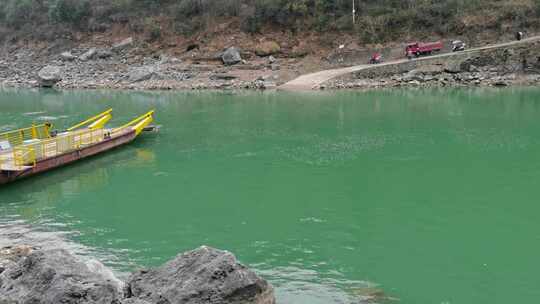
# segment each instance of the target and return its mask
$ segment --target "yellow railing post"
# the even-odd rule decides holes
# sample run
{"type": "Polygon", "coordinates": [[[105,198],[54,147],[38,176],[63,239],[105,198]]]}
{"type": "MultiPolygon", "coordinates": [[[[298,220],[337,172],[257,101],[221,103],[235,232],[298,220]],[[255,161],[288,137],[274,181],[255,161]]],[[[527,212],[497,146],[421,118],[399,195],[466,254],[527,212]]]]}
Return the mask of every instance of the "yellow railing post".
{"type": "Polygon", "coordinates": [[[37,139],[38,137],[38,136],[35,124],[32,124],[32,139],[37,139]]]}

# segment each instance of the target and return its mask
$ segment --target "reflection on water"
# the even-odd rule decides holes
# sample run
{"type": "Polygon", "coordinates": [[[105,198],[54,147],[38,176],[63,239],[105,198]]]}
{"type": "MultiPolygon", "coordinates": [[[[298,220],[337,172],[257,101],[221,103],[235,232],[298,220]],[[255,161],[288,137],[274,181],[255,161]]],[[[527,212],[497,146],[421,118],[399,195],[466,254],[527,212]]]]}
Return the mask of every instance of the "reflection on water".
{"type": "Polygon", "coordinates": [[[97,191],[109,183],[109,175],[111,170],[111,166],[115,167],[119,166],[123,167],[134,168],[145,166],[151,166],[155,160],[155,156],[154,152],[148,149],[129,146],[114,150],[102,155],[98,155],[40,175],[16,182],[0,190],[0,194],[10,197],[10,202],[3,202],[9,205],[14,205],[19,210],[16,212],[22,215],[28,220],[38,218],[42,210],[52,206],[64,198],[83,193],[88,193],[93,191],[97,191]],[[28,204],[20,204],[24,202],[28,202],[28,204]]]}
{"type": "Polygon", "coordinates": [[[358,304],[379,303],[385,303],[396,299],[388,296],[373,283],[365,281],[356,281],[344,278],[343,275],[336,271],[330,276],[322,276],[317,271],[295,267],[279,267],[272,269],[257,269],[257,265],[254,266],[257,272],[262,275],[273,283],[276,290],[277,303],[312,303],[316,304],[337,303],[354,303],[358,304]]]}

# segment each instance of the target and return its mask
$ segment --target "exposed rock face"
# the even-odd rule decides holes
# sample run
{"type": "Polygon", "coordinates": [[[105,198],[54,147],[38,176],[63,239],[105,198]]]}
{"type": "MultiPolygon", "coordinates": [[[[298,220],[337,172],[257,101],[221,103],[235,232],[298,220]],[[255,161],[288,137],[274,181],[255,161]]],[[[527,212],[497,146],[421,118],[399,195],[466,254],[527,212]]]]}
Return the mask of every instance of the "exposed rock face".
{"type": "Polygon", "coordinates": [[[45,250],[28,250],[22,247],[15,260],[0,272],[0,303],[83,303],[117,303],[122,297],[121,291],[122,287],[118,280],[108,275],[97,272],[85,263],[77,259],[72,255],[63,249],[45,250]]]}
{"type": "Polygon", "coordinates": [[[222,53],[221,58],[224,64],[227,65],[233,65],[238,63],[242,61],[242,58],[238,49],[234,47],[230,47],[222,53]]]}
{"type": "Polygon", "coordinates": [[[62,80],[61,70],[58,66],[54,66],[50,65],[41,69],[38,73],[38,77],[39,85],[42,87],[47,87],[49,88],[54,86],[54,85],[62,80]]]}
{"type": "Polygon", "coordinates": [[[158,268],[140,271],[132,275],[128,281],[128,295],[152,303],[216,304],[234,304],[238,303],[275,304],[272,286],[237,261],[232,253],[203,246],[195,250],[180,255],[166,264],[158,268]]]}
{"type": "Polygon", "coordinates": [[[119,52],[132,46],[134,41],[132,37],[129,37],[113,45],[111,49],[112,49],[113,52],[119,52]]]}
{"type": "Polygon", "coordinates": [[[152,79],[156,74],[156,68],[152,66],[142,66],[144,67],[133,68],[129,71],[128,76],[129,81],[132,82],[138,82],[152,79]]]}
{"type": "Polygon", "coordinates": [[[97,52],[97,50],[96,48],[92,48],[90,49],[79,57],[80,60],[83,61],[87,61],[92,59],[96,56],[97,52]]]}

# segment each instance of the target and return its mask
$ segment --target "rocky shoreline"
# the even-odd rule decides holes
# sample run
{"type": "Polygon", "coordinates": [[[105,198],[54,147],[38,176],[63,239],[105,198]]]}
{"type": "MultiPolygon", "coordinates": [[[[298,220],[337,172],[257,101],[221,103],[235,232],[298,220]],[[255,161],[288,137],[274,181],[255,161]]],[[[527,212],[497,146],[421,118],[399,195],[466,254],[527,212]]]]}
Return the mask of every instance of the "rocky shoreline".
{"type": "Polygon", "coordinates": [[[197,46],[178,57],[162,52],[148,51],[141,42],[128,38],[112,45],[90,46],[78,46],[70,48],[66,46],[57,47],[53,46],[38,48],[34,46],[16,47],[5,51],[0,58],[0,87],[55,87],[59,89],[121,89],[144,90],[189,90],[212,89],[272,89],[298,74],[297,67],[300,57],[278,54],[279,49],[268,49],[263,53],[247,52],[231,47],[220,52],[198,52],[197,46]]]}
{"type": "MultiPolygon", "coordinates": [[[[257,90],[274,89],[306,72],[306,61],[320,69],[330,69],[339,66],[340,58],[347,55],[346,51],[335,52],[325,57],[305,59],[306,51],[285,51],[277,43],[269,41],[263,42],[254,50],[242,50],[233,46],[220,51],[201,51],[198,45],[190,45],[186,51],[177,57],[164,52],[149,51],[143,42],[127,38],[111,45],[104,44],[99,46],[83,45],[70,47],[60,41],[57,45],[39,48],[35,46],[15,47],[4,51],[0,58],[0,87],[55,87],[59,89],[118,89],[141,90],[257,90]]],[[[366,69],[321,84],[314,89],[362,89],[404,87],[458,87],[528,85],[540,85],[540,42],[531,43],[471,53],[464,52],[455,56],[441,58],[429,57],[391,65],[374,65],[366,69]]],[[[359,61],[365,53],[355,55],[359,61]]]]}
{"type": "Polygon", "coordinates": [[[204,246],[181,254],[160,267],[140,270],[133,273],[124,282],[115,277],[113,273],[99,262],[86,262],[64,249],[41,249],[26,245],[19,245],[0,248],[0,303],[10,304],[27,303],[70,303],[151,304],[179,303],[196,304],[202,303],[257,304],[275,304],[274,288],[266,281],[237,261],[234,255],[229,252],[204,246]]]}
{"type": "Polygon", "coordinates": [[[390,88],[413,87],[423,88],[430,87],[497,87],[520,86],[535,86],[540,85],[540,74],[534,73],[529,74],[523,73],[501,73],[495,68],[482,71],[468,72],[428,71],[420,69],[415,69],[408,72],[389,77],[368,78],[357,79],[349,78],[332,80],[319,86],[319,89],[327,89],[331,90],[346,89],[369,89],[390,88]]]}
{"type": "Polygon", "coordinates": [[[540,84],[540,43],[536,42],[524,45],[518,45],[506,48],[487,50],[475,53],[463,53],[449,58],[426,58],[394,65],[378,66],[354,73],[350,75],[329,81],[321,85],[319,89],[351,89],[401,87],[474,87],[478,86],[487,87],[528,86],[535,86],[540,84]]]}

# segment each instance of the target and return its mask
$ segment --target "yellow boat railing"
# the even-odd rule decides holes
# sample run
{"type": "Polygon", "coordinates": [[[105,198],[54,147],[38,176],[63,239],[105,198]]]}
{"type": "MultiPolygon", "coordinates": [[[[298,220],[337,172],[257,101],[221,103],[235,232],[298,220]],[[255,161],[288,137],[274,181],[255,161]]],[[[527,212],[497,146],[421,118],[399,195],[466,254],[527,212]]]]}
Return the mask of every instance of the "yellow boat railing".
{"type": "Polygon", "coordinates": [[[35,166],[36,160],[35,152],[33,148],[34,147],[30,147],[20,146],[19,147],[15,147],[13,150],[13,161],[16,167],[20,167],[28,165],[35,166]]]}
{"type": "Polygon", "coordinates": [[[55,137],[49,139],[38,141],[13,148],[12,155],[4,158],[3,164],[1,163],[3,158],[0,158],[0,168],[11,160],[13,165],[16,167],[29,166],[34,166],[37,161],[43,159],[52,157],[80,149],[85,146],[103,141],[105,136],[106,130],[104,129],[85,129],[78,131],[71,132],[64,134],[59,134],[55,137]]]}
{"type": "Polygon", "coordinates": [[[52,125],[47,123],[47,124],[36,125],[32,125],[31,127],[15,130],[3,133],[0,133],[0,141],[7,141],[11,147],[14,147],[23,144],[25,141],[33,139],[45,139],[51,137],[49,132],[52,126],[52,125]]]}
{"type": "Polygon", "coordinates": [[[116,132],[121,132],[127,129],[134,130],[137,136],[153,121],[154,110],[143,115],[116,129],[105,129],[104,126],[111,118],[112,108],[70,128],[64,132],[53,135],[50,134],[51,124],[33,125],[31,127],[3,133],[0,134],[0,170],[21,170],[31,166],[35,166],[38,161],[81,149],[85,146],[101,142],[107,137],[114,136],[116,132]]]}
{"type": "Polygon", "coordinates": [[[117,132],[123,130],[124,130],[129,127],[130,127],[135,130],[136,134],[137,135],[138,135],[142,132],[145,127],[152,123],[154,118],[153,117],[155,111],[153,110],[152,110],[142,115],[127,123],[119,127],[114,129],[113,132],[117,132]]]}

